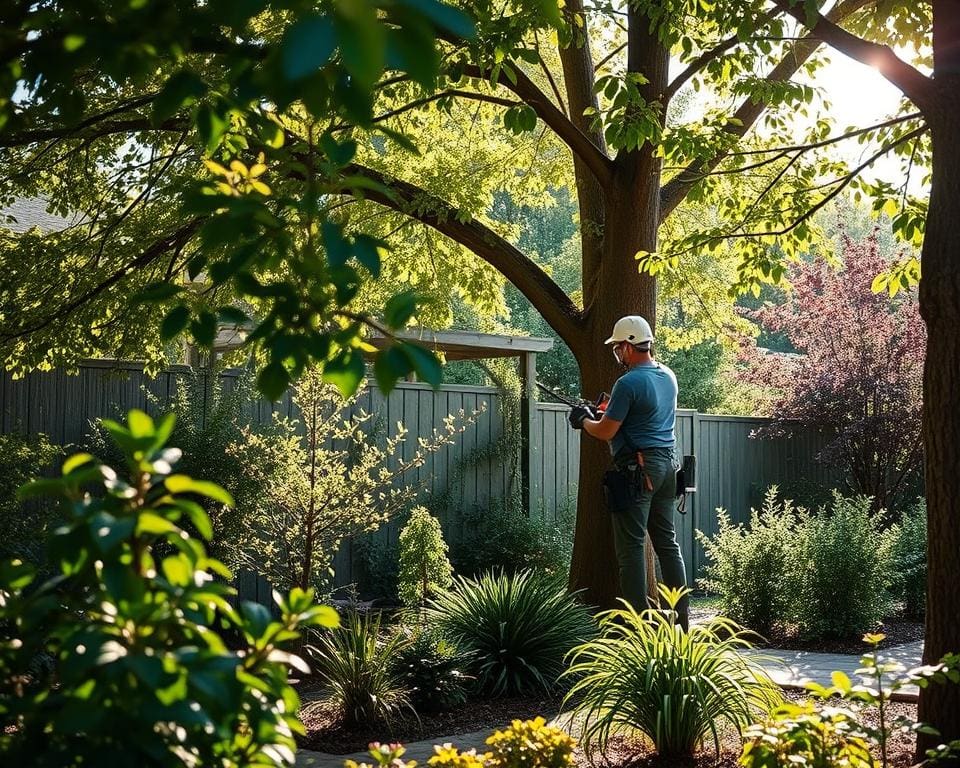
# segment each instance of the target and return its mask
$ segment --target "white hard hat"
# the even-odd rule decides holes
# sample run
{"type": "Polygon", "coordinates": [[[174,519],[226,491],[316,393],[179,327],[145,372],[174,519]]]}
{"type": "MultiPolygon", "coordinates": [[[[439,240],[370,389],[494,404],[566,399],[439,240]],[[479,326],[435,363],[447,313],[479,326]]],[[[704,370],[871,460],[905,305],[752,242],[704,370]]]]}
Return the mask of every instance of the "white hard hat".
{"type": "Polygon", "coordinates": [[[604,344],[614,344],[626,341],[634,345],[639,345],[653,341],[654,337],[649,323],[641,315],[624,316],[615,323],[611,336],[606,340],[604,344]]]}

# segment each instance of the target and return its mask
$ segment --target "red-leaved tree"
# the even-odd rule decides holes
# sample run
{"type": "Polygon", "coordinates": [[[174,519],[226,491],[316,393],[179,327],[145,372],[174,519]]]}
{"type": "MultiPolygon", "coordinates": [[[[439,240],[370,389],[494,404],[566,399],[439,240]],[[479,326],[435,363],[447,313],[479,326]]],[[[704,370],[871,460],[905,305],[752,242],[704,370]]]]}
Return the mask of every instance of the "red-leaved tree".
{"type": "Polygon", "coordinates": [[[858,243],[842,232],[839,269],[820,260],[795,264],[788,273],[791,286],[783,303],[769,304],[748,313],[764,330],[785,335],[798,354],[771,353],[753,344],[746,352],[745,380],[773,387],[778,394],[770,426],[758,431],[758,437],[784,436],[812,428],[830,437],[817,459],[836,465],[850,491],[873,497],[876,508],[895,509],[921,471],[922,450],[921,429],[922,376],[926,344],[925,328],[919,313],[916,291],[899,292],[895,298],[871,291],[872,278],[889,267],[875,234],[858,243]]]}

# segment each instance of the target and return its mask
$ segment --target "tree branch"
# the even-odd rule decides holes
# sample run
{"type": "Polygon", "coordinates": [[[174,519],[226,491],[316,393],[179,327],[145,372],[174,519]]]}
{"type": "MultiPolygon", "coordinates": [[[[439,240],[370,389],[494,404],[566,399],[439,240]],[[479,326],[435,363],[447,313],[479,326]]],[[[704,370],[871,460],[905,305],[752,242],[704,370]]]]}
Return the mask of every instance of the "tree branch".
{"type": "MultiPolygon", "coordinates": [[[[703,52],[690,62],[688,66],[674,78],[665,91],[665,97],[668,102],[684,84],[708,64],[742,41],[738,34],[734,34],[719,43],[714,47],[703,52]]],[[[764,14],[758,21],[758,28],[764,22],[769,21],[777,15],[771,10],[764,14]]]]}
{"type": "Polygon", "coordinates": [[[170,251],[179,248],[195,234],[203,222],[203,218],[198,217],[191,220],[172,233],[157,240],[137,256],[91,288],[54,311],[43,320],[30,326],[0,332],[0,342],[6,343],[39,331],[57,321],[63,320],[79,308],[111,287],[135,270],[144,268],[170,251]]]}
{"type": "MultiPolygon", "coordinates": [[[[664,221],[683,200],[697,181],[717,167],[728,154],[721,152],[707,161],[699,160],[690,163],[685,170],[675,176],[661,188],[660,221],[664,221]]],[[[821,44],[821,40],[812,33],[796,43],[767,76],[766,81],[772,83],[785,82],[797,72],[821,44]]],[[[739,138],[745,136],[766,108],[765,104],[754,101],[748,97],[735,112],[724,130],[739,138]]],[[[841,0],[827,13],[827,18],[834,22],[840,21],[869,4],[872,0],[841,0]]]]}
{"type": "Polygon", "coordinates": [[[774,5],[794,18],[801,24],[809,27],[813,38],[824,42],[849,57],[861,63],[875,68],[890,82],[898,88],[922,110],[927,106],[932,80],[898,57],[890,47],[871,42],[846,31],[833,19],[818,12],[811,17],[802,5],[794,5],[795,0],[774,0],[774,5]],[[810,20],[815,21],[810,27],[810,20]]]}
{"type": "Polygon", "coordinates": [[[109,120],[98,123],[84,122],[75,126],[27,130],[0,136],[0,148],[20,147],[45,141],[73,138],[93,139],[117,133],[159,131],[184,131],[189,123],[181,118],[171,118],[156,125],[146,116],[121,120],[109,120]],[[84,129],[96,124],[96,130],[84,133],[84,129]]]}
{"type": "MultiPolygon", "coordinates": [[[[612,160],[554,104],[550,100],[525,73],[515,68],[517,83],[502,78],[498,84],[513,92],[536,112],[536,113],[572,151],[576,158],[582,161],[601,185],[606,186],[612,181],[614,164],[612,160]]],[[[476,79],[486,81],[486,74],[479,66],[468,65],[463,68],[464,75],[476,79]]]]}
{"type": "Polygon", "coordinates": [[[355,193],[344,190],[343,194],[357,194],[412,217],[456,241],[495,268],[526,296],[556,332],[569,344],[576,343],[581,324],[581,312],[562,289],[533,261],[510,243],[474,217],[464,218],[461,212],[447,202],[411,183],[390,177],[379,171],[355,164],[345,169],[345,174],[365,177],[385,189],[362,189],[355,193]]]}

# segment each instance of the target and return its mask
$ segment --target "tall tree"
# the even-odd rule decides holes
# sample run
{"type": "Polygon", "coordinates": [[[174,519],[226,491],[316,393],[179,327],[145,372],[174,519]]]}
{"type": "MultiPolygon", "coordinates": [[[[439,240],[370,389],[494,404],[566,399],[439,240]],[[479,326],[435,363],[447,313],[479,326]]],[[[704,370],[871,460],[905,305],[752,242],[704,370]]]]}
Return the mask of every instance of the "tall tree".
{"type": "MultiPolygon", "coordinates": [[[[208,343],[217,317],[203,302],[241,296],[252,305],[257,339],[270,343],[260,385],[274,392],[313,359],[326,360],[329,376],[349,389],[362,373],[353,302],[366,272],[380,273],[382,242],[343,231],[339,214],[358,198],[368,213],[373,202],[444,236],[470,254],[459,276],[479,296],[497,271],[523,292],[574,353],[587,396],[607,388],[620,371],[601,345],[617,317],[632,312],[655,318],[658,275],[684,272],[689,254],[733,244],[742,259],[736,287],[756,289],[817,238],[813,214],[847,189],[870,194],[892,211],[899,234],[924,243],[920,309],[928,328],[924,428],[930,547],[927,659],[960,646],[956,582],[960,533],[950,506],[960,490],[960,337],[954,332],[960,312],[959,233],[950,224],[960,205],[960,15],[953,0],[922,3],[880,0],[637,0],[628,4],[569,2],[463,2],[478,26],[468,43],[452,36],[462,25],[433,4],[428,21],[404,4],[366,5],[358,17],[349,4],[300,2],[287,11],[272,4],[181,3],[180,16],[198,23],[173,41],[156,39],[168,17],[132,18],[170,5],[161,2],[119,3],[107,27],[58,12],[58,3],[14,2],[14,33],[0,40],[10,116],[2,131],[7,196],[21,191],[51,193],[60,209],[78,208],[87,216],[78,227],[44,243],[27,236],[6,249],[4,267],[16,268],[17,288],[3,293],[3,331],[14,364],[37,365],[96,348],[120,326],[129,291],[150,285],[145,297],[171,306],[163,325],[168,334],[186,328],[208,343]],[[535,261],[512,244],[507,230],[490,216],[493,178],[515,188],[539,178],[503,152],[492,166],[464,125],[484,127],[504,147],[525,131],[535,131],[525,156],[545,161],[537,169],[569,168],[577,194],[583,292],[577,303],[535,261]],[[912,106],[876,125],[835,132],[829,121],[817,119],[798,141],[791,120],[815,107],[815,91],[794,76],[814,75],[824,43],[874,67],[901,89],[912,106]],[[909,168],[932,166],[929,218],[908,184],[869,183],[859,173],[891,152],[909,168]],[[678,234],[660,228],[688,201],[709,202],[719,218],[678,234]],[[711,94],[697,115],[671,122],[670,102],[689,87],[711,94]],[[74,268],[54,291],[24,265],[56,258],[74,268]],[[871,145],[862,164],[849,168],[823,152],[847,139],[871,145]],[[890,45],[933,50],[932,77],[900,60],[890,45]],[[200,187],[184,214],[168,203],[183,186],[200,187]],[[97,71],[97,42],[112,42],[104,71],[97,71]],[[198,291],[182,292],[184,268],[192,279],[210,278],[198,291]],[[201,155],[215,156],[211,179],[197,171],[201,155]],[[413,137],[422,158],[398,153],[413,137]],[[110,174],[119,166],[130,172],[119,185],[110,174]],[[434,29],[443,45],[424,43],[434,29]]],[[[596,441],[583,441],[572,580],[595,604],[608,605],[617,592],[610,527],[596,488],[607,451],[596,441]]],[[[938,687],[923,691],[921,712],[951,738],[960,737],[960,692],[938,687]]],[[[412,366],[411,353],[381,357],[383,379],[412,366]]],[[[391,324],[403,325],[417,305],[404,296],[387,308],[391,324]]],[[[885,276],[893,287],[917,278],[918,264],[908,260],[885,276]]],[[[702,276],[689,274],[694,291],[702,286],[702,276]]]]}

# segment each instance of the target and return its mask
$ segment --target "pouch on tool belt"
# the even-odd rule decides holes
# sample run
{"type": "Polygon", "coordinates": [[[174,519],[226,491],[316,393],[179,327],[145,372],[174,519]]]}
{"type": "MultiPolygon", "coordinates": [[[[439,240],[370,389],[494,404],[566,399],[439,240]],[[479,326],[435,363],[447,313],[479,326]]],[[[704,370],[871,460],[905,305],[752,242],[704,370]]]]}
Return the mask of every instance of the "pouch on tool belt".
{"type": "Polygon", "coordinates": [[[619,470],[609,470],[604,474],[603,483],[604,491],[608,510],[614,514],[620,514],[626,512],[634,501],[633,492],[633,483],[627,472],[619,470]]]}

